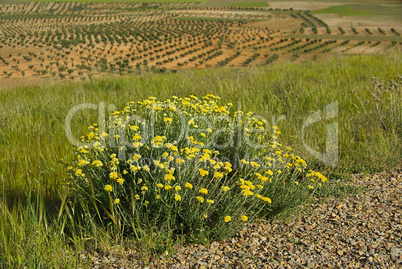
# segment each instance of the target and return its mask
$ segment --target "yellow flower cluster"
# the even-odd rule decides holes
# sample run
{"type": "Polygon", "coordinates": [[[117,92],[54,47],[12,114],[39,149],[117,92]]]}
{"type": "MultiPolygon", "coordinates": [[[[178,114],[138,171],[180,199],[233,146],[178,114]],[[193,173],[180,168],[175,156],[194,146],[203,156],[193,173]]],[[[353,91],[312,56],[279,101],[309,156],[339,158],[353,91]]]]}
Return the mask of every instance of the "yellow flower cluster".
{"type": "MultiPolygon", "coordinates": [[[[285,148],[276,140],[281,133],[276,125],[268,130],[266,121],[255,116],[250,112],[235,111],[232,118],[230,111],[232,104],[222,105],[218,104],[219,97],[211,94],[200,98],[193,96],[182,98],[174,97],[164,101],[158,101],[154,96],[138,102],[131,102],[121,111],[115,111],[109,123],[120,132],[100,132],[96,124],[90,126],[90,133],[81,139],[89,145],[77,148],[75,161],[69,168],[71,175],[85,186],[95,184],[95,189],[108,199],[108,205],[117,205],[111,207],[124,208],[128,199],[134,200],[136,206],[168,206],[169,210],[176,206],[190,205],[199,216],[205,219],[217,216],[215,210],[222,208],[222,203],[229,201],[237,205],[255,205],[261,208],[272,203],[270,191],[278,179],[294,176],[289,182],[294,189],[299,185],[313,189],[321,185],[315,181],[326,182],[327,178],[320,173],[312,171],[307,172],[308,184],[306,184],[303,176],[307,165],[303,159],[293,154],[290,147],[285,148]],[[260,148],[252,148],[243,140],[240,152],[245,152],[244,159],[225,161],[224,157],[233,157],[232,145],[218,150],[209,142],[217,137],[216,130],[223,138],[235,135],[238,127],[238,118],[242,134],[247,135],[247,140],[264,146],[260,148]],[[151,133],[146,125],[149,118],[155,123],[151,133]],[[142,120],[131,121],[131,115],[139,115],[142,120]],[[113,148],[102,146],[113,141],[113,148]],[[202,120],[202,116],[206,116],[213,124],[202,120]],[[148,157],[149,162],[141,162],[148,157]],[[182,126],[186,132],[182,135],[182,126]],[[125,158],[121,158],[122,151],[125,158]],[[175,140],[178,136],[181,140],[175,140]]],[[[247,222],[249,218],[245,215],[248,211],[236,206],[237,213],[221,211],[220,220],[229,223],[247,222]]]]}
{"type": "Polygon", "coordinates": [[[310,170],[308,174],[306,175],[308,178],[312,178],[311,179],[314,183],[316,178],[317,179],[321,180],[322,183],[323,181],[323,183],[327,181],[327,178],[325,176],[318,172],[312,171],[310,170]]]}

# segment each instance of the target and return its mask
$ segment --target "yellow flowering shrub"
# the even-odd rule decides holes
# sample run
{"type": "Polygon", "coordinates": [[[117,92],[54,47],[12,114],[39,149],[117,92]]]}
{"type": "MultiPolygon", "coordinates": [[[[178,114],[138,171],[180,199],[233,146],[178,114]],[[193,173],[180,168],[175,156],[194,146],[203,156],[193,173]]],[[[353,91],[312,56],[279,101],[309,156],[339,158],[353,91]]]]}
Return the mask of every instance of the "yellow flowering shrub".
{"type": "Polygon", "coordinates": [[[137,102],[129,102],[123,110],[113,112],[105,122],[90,126],[91,133],[81,138],[84,145],[76,148],[76,158],[69,166],[69,183],[75,194],[86,203],[101,223],[111,222],[118,228],[127,227],[137,234],[141,231],[158,228],[172,233],[196,234],[201,232],[211,239],[221,239],[231,235],[241,228],[244,224],[257,216],[268,216],[280,212],[286,207],[298,205],[327,180],[321,173],[306,170],[307,164],[303,159],[293,154],[291,148],[282,146],[277,138],[280,133],[277,126],[269,127],[266,120],[256,117],[252,112],[232,111],[232,104],[221,104],[218,97],[210,94],[203,97],[190,96],[185,98],[173,97],[167,100],[159,101],[153,97],[137,102]]]}

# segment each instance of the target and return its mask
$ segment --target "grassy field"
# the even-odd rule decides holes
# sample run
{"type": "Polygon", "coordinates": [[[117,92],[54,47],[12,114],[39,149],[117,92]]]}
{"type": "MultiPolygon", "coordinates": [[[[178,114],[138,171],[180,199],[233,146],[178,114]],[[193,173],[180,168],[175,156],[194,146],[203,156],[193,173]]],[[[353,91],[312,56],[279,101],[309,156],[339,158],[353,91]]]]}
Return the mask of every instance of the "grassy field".
{"type": "MultiPolygon", "coordinates": [[[[0,91],[2,128],[1,152],[4,157],[1,161],[2,175],[6,179],[5,187],[9,193],[25,193],[38,177],[42,177],[44,196],[56,197],[63,175],[57,165],[60,158],[69,159],[72,153],[63,131],[64,118],[70,108],[82,102],[98,103],[102,101],[122,107],[129,101],[142,99],[150,95],[160,98],[167,98],[172,95],[205,94],[209,93],[218,94],[223,100],[231,102],[265,117],[286,115],[287,119],[281,123],[284,135],[282,139],[302,153],[306,153],[301,145],[300,132],[301,123],[311,113],[334,101],[340,102],[341,153],[340,166],[335,170],[352,172],[377,171],[394,166],[397,162],[396,148],[391,147],[396,141],[390,141],[387,147],[390,151],[385,151],[381,154],[371,152],[373,145],[366,145],[366,139],[372,140],[374,135],[380,135],[360,117],[368,116],[367,105],[363,106],[366,101],[371,102],[370,96],[372,92],[371,77],[375,76],[383,80],[396,79],[401,69],[401,55],[396,53],[388,57],[384,55],[343,57],[327,62],[306,62],[295,64],[283,64],[271,67],[253,68],[244,70],[234,69],[213,69],[201,71],[180,71],[176,74],[162,75],[147,73],[137,76],[94,80],[90,82],[60,85],[43,85],[4,90],[0,91]],[[352,161],[347,159],[356,154],[360,156],[352,161]],[[348,143],[355,138],[357,145],[348,143]],[[354,126],[365,127],[361,129],[354,126]]],[[[83,115],[75,119],[76,130],[80,130],[81,136],[96,117],[96,112],[89,115],[83,115]]],[[[384,141],[392,138],[389,133],[380,129],[384,141]]],[[[311,143],[317,147],[322,143],[317,137],[312,137],[311,143]]],[[[314,129],[318,134],[323,135],[325,130],[314,129]]],[[[400,125],[396,124],[394,129],[399,132],[400,125]]]]}
{"type": "Polygon", "coordinates": [[[354,9],[352,7],[344,5],[345,6],[334,6],[329,8],[318,10],[313,11],[312,13],[315,14],[326,14],[330,13],[337,14],[344,16],[369,16],[374,14],[367,12],[354,9]]]}
{"type": "Polygon", "coordinates": [[[239,2],[241,3],[236,3],[228,5],[230,7],[267,7],[269,6],[267,2],[239,2]]]}
{"type": "MultiPolygon", "coordinates": [[[[79,263],[76,252],[86,248],[84,238],[88,237],[107,248],[112,242],[99,226],[97,234],[60,234],[62,224],[46,213],[48,202],[58,200],[66,194],[62,184],[65,177],[65,171],[59,160],[69,161],[73,158],[72,145],[67,141],[64,131],[64,121],[69,109],[81,103],[98,103],[102,101],[116,105],[120,110],[129,101],[142,99],[151,95],[163,99],[174,95],[178,96],[216,94],[226,102],[232,102],[238,108],[248,111],[253,111],[269,120],[285,116],[278,124],[282,132],[281,137],[282,144],[291,146],[316,169],[332,179],[345,178],[351,173],[370,173],[400,167],[401,153],[401,97],[400,74],[402,59],[401,54],[396,53],[388,55],[364,56],[343,56],[324,62],[285,63],[267,67],[241,69],[209,69],[196,71],[185,70],[169,74],[144,73],[128,77],[112,77],[81,83],[61,84],[57,82],[43,85],[20,87],[0,91],[0,122],[1,126],[0,155],[0,170],[2,182],[0,208],[1,264],[37,265],[39,261],[45,267],[56,264],[61,258],[72,265],[79,263]],[[333,120],[339,124],[339,165],[333,168],[318,161],[306,151],[301,138],[301,126],[308,116],[335,101],[339,103],[339,116],[333,120]],[[384,89],[372,85],[374,76],[384,85],[384,89]],[[388,80],[393,80],[400,86],[391,86],[388,80]],[[27,205],[23,202],[27,197],[33,202],[27,205]],[[73,243],[68,248],[67,242],[73,243]],[[19,231],[12,236],[13,231],[19,231]],[[52,248],[51,252],[44,250],[52,248]]],[[[317,151],[325,152],[326,122],[312,125],[307,129],[304,142],[317,151]]],[[[87,126],[95,122],[98,116],[95,110],[75,115],[72,128],[77,136],[87,133],[87,126]]]]}

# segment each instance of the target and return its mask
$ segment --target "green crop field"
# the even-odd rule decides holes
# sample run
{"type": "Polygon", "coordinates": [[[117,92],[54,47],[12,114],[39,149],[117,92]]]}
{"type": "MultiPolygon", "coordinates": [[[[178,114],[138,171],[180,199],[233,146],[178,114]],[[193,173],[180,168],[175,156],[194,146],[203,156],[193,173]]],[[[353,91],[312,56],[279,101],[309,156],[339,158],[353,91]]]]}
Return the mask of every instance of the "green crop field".
{"type": "Polygon", "coordinates": [[[324,14],[331,13],[338,14],[344,16],[369,16],[374,14],[365,11],[357,10],[349,6],[343,5],[345,6],[334,6],[329,8],[318,10],[311,12],[314,14],[324,14]]]}

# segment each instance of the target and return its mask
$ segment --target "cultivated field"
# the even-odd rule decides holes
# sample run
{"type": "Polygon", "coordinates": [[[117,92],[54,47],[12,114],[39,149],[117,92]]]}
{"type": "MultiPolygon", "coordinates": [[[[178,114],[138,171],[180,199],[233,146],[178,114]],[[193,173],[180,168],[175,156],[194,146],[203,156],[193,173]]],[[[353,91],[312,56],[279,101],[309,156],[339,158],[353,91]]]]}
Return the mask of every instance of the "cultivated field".
{"type": "Polygon", "coordinates": [[[313,60],[328,58],[335,54],[367,54],[388,53],[393,50],[400,50],[402,42],[402,23],[397,14],[402,11],[402,4],[396,0],[386,3],[373,1],[368,4],[358,2],[350,5],[327,1],[308,2],[296,1],[267,2],[261,1],[246,2],[232,1],[202,1],[198,3],[194,1],[155,1],[151,3],[124,1],[120,2],[48,1],[39,2],[17,1],[2,1],[0,5],[0,78],[37,78],[54,77],[75,80],[107,73],[116,74],[127,74],[143,70],[151,70],[163,72],[167,69],[201,68],[230,66],[239,67],[268,65],[274,62],[313,60]]]}

